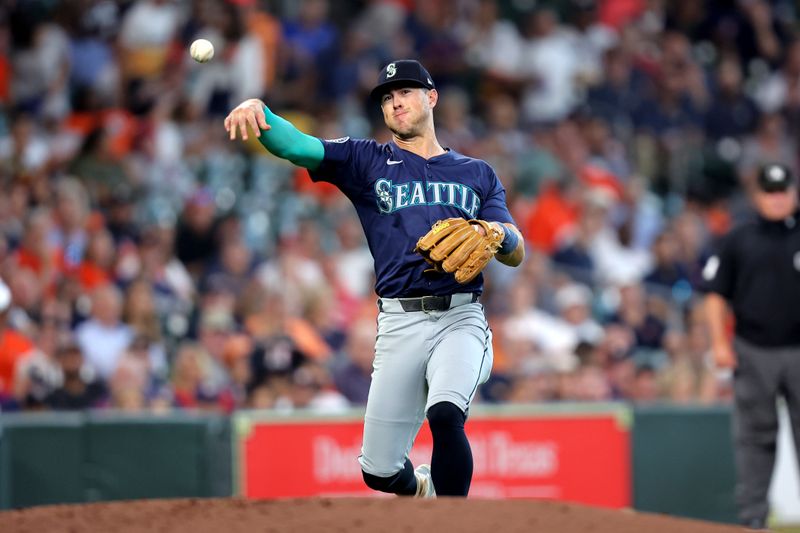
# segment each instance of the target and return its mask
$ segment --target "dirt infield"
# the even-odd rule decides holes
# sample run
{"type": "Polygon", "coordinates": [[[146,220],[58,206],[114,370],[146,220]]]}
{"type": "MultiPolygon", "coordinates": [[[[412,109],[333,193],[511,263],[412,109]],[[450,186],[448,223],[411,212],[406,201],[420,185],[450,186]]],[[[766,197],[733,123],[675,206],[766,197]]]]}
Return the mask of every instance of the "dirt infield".
{"type": "Polygon", "coordinates": [[[0,513],[0,531],[4,533],[94,533],[183,533],[330,532],[334,533],[399,532],[410,533],[420,531],[435,533],[455,532],[508,533],[710,533],[741,532],[742,528],[656,515],[604,509],[544,501],[455,499],[421,500],[394,498],[354,499],[332,498],[252,501],[233,499],[148,500],[78,505],[45,506],[0,513]]]}

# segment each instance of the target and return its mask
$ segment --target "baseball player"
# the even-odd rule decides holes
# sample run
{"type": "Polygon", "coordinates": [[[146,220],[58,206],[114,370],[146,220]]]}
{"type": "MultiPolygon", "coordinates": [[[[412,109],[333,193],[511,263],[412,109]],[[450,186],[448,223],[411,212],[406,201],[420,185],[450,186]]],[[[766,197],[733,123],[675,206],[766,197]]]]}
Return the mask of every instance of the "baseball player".
{"type": "Polygon", "coordinates": [[[359,459],[365,483],[375,491],[430,498],[436,495],[467,496],[473,471],[472,451],[463,428],[478,385],[488,380],[493,360],[492,337],[479,298],[482,291],[481,270],[492,257],[511,267],[522,263],[525,246],[508,210],[503,187],[489,164],[444,148],[436,139],[433,114],[439,95],[427,70],[415,60],[396,60],[383,68],[370,98],[380,107],[393,139],[387,143],[347,138],[324,140],[304,134],[256,99],[244,101],[224,121],[231,140],[239,133],[247,140],[249,126],[269,152],[308,169],[313,180],[334,183],[352,202],[361,221],[374,262],[379,311],[372,379],[366,408],[363,442],[359,459]],[[426,415],[433,437],[432,462],[414,469],[407,455],[426,415]]]}
{"type": "Polygon", "coordinates": [[[715,361],[720,368],[734,368],[734,415],[735,455],[738,479],[736,493],[742,525],[755,529],[765,528],[768,514],[767,497],[774,465],[778,425],[777,396],[783,396],[788,406],[795,445],[800,457],[800,315],[797,308],[800,297],[800,216],[796,178],[784,165],[770,164],[760,169],[753,198],[759,219],[735,229],[721,242],[715,255],[710,257],[703,271],[709,292],[705,301],[715,361]],[[725,330],[728,301],[735,317],[735,338],[732,346],[725,330]]]}

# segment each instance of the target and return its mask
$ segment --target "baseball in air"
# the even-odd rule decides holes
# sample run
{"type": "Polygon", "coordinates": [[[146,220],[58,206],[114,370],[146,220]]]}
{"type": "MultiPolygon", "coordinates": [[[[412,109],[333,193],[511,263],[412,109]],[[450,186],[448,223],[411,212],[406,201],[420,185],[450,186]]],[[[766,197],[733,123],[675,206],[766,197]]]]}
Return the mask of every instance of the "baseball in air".
{"type": "Polygon", "coordinates": [[[197,39],[190,45],[190,54],[193,59],[200,63],[205,63],[212,59],[214,55],[214,47],[212,43],[205,39],[197,39]]]}

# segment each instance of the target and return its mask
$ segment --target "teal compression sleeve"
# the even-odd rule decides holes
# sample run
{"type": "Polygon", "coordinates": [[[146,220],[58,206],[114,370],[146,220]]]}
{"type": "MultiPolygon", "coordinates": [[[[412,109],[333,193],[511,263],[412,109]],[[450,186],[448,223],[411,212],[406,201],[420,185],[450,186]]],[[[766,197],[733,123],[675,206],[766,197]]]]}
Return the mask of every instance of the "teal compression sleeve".
{"type": "Polygon", "coordinates": [[[324,157],[324,146],[319,139],[301,132],[293,124],[272,112],[266,105],[264,109],[266,121],[272,128],[266,131],[262,130],[259,140],[266,149],[278,157],[289,160],[296,165],[312,170],[318,169],[324,157]]]}

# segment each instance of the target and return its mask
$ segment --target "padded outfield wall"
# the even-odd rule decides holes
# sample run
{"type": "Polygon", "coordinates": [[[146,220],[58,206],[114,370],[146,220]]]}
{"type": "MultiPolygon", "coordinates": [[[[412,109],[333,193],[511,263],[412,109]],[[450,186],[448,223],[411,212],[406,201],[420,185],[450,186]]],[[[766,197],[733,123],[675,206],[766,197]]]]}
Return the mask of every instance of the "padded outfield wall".
{"type": "MultiPolygon", "coordinates": [[[[0,414],[0,510],[53,503],[172,497],[202,497],[240,495],[255,498],[327,495],[367,495],[356,459],[360,449],[362,410],[354,410],[338,416],[289,415],[268,411],[242,411],[230,417],[179,412],[164,416],[134,416],[103,412],[89,414],[65,413],[0,414]]],[[[649,406],[632,409],[624,404],[555,404],[473,408],[468,428],[476,463],[471,496],[486,498],[547,498],[617,508],[628,508],[724,522],[735,521],[733,498],[734,469],[730,433],[730,410],[728,406],[708,407],[649,406]]],[[[787,432],[781,433],[778,464],[771,494],[777,522],[800,523],[800,496],[795,459],[787,432]]],[[[430,459],[430,433],[424,425],[411,456],[416,463],[430,459]]]]}

